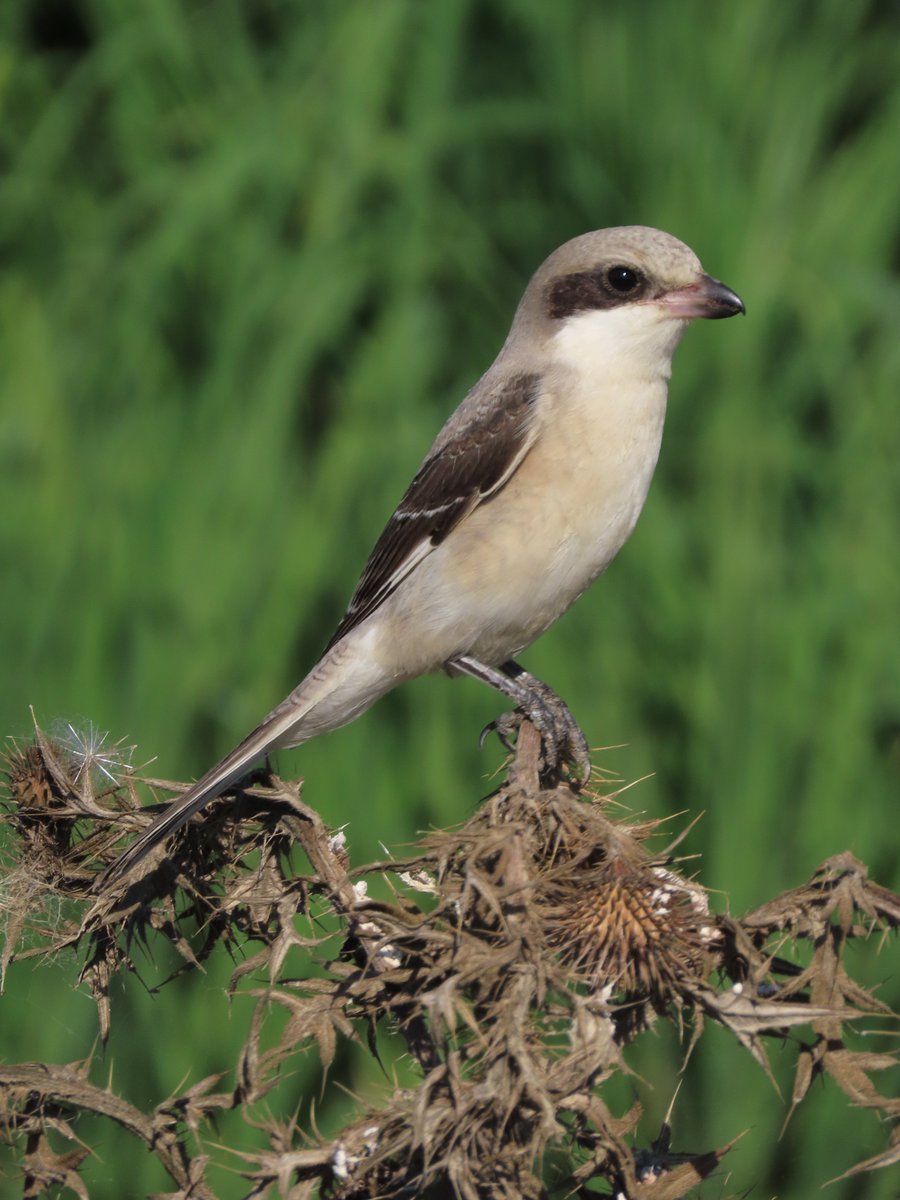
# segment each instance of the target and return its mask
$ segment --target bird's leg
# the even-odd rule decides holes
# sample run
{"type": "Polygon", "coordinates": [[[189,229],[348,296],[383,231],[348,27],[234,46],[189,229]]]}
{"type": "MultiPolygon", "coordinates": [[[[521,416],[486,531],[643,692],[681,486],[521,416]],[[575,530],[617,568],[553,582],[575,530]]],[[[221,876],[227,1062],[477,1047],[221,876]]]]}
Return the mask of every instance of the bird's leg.
{"type": "Polygon", "coordinates": [[[481,745],[489,732],[496,731],[506,749],[512,750],[509,738],[524,717],[531,721],[541,736],[544,746],[545,761],[548,768],[556,764],[560,755],[554,716],[543,697],[501,669],[486,665],[471,657],[463,656],[452,660],[447,664],[451,671],[466,674],[487,684],[515,701],[519,712],[505,714],[484,728],[480,738],[481,745]]]}
{"type": "Polygon", "coordinates": [[[575,786],[581,786],[590,776],[591,765],[587,741],[567,706],[552,689],[511,660],[496,669],[467,656],[452,660],[448,666],[488,684],[515,701],[521,713],[505,714],[487,726],[482,733],[482,743],[487,733],[496,731],[505,747],[510,748],[508,738],[525,716],[535,727],[541,736],[544,748],[545,770],[555,774],[561,761],[569,761],[577,767],[581,778],[572,781],[575,786]]]}

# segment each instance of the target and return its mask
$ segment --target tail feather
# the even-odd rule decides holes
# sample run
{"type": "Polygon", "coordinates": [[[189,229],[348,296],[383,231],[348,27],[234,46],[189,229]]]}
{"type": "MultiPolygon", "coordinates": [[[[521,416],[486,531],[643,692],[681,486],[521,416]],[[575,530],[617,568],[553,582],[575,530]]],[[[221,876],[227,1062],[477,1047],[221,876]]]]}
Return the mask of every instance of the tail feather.
{"type": "Polygon", "coordinates": [[[212,768],[179,799],[173,802],[99,878],[95,886],[98,891],[131,871],[159,843],[182,827],[191,817],[238,779],[271,749],[297,746],[313,737],[348,723],[399,681],[368,654],[364,632],[355,631],[335,645],[291,694],[276,708],[233,750],[212,768]]]}
{"type": "Polygon", "coordinates": [[[208,771],[181,797],[172,803],[99,878],[97,888],[102,887],[117,880],[129,872],[159,844],[182,827],[198,812],[248,771],[252,765],[278,744],[286,731],[296,724],[301,715],[294,709],[282,712],[286,705],[281,705],[223,759],[208,771]]]}

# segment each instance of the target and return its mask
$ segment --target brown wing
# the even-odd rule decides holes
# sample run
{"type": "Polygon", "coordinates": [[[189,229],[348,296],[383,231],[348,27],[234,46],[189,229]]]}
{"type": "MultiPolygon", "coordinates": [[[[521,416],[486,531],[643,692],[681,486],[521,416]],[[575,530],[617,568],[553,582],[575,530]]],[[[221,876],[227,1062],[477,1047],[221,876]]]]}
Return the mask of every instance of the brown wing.
{"type": "Polygon", "coordinates": [[[373,549],[346,612],[326,650],[378,608],[420,561],[430,553],[471,510],[504,486],[531,446],[534,428],[532,415],[539,388],[539,376],[524,372],[510,379],[492,398],[489,413],[471,423],[429,457],[417,473],[373,549]]]}

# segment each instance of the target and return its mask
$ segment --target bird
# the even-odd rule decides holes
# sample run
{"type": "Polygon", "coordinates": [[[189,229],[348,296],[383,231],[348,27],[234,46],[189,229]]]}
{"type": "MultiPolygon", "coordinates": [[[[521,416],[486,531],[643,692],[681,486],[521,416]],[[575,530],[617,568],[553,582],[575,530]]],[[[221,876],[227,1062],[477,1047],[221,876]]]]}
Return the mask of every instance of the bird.
{"type": "Polygon", "coordinates": [[[273,749],[294,747],[354,720],[389,690],[414,677],[439,671],[478,678],[514,701],[519,713],[491,724],[505,738],[521,719],[530,719],[541,734],[545,766],[569,763],[572,782],[581,783],[591,774],[587,741],[562,699],[514,659],[572,606],[622,548],[642,510],[660,450],[673,354],[693,318],[726,318],[746,311],[740,296],[704,271],[694,251],[669,233],[638,225],[601,229],[572,238],[549,255],[529,281],[496,359],[444,424],[370,554],[343,618],[321,656],[301,682],[237,746],[164,810],[102,874],[103,884],[118,880],[273,749]]]}

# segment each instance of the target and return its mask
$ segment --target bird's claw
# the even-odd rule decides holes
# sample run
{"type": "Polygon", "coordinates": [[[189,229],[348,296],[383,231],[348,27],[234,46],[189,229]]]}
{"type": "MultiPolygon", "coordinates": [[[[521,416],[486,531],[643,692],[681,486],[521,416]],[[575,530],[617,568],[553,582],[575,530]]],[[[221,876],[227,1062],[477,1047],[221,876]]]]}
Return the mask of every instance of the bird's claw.
{"type": "Polygon", "coordinates": [[[501,744],[508,753],[514,753],[514,743],[510,740],[517,732],[525,718],[521,711],[517,710],[503,714],[483,727],[479,736],[479,749],[483,749],[485,742],[490,734],[496,734],[501,744]]]}

